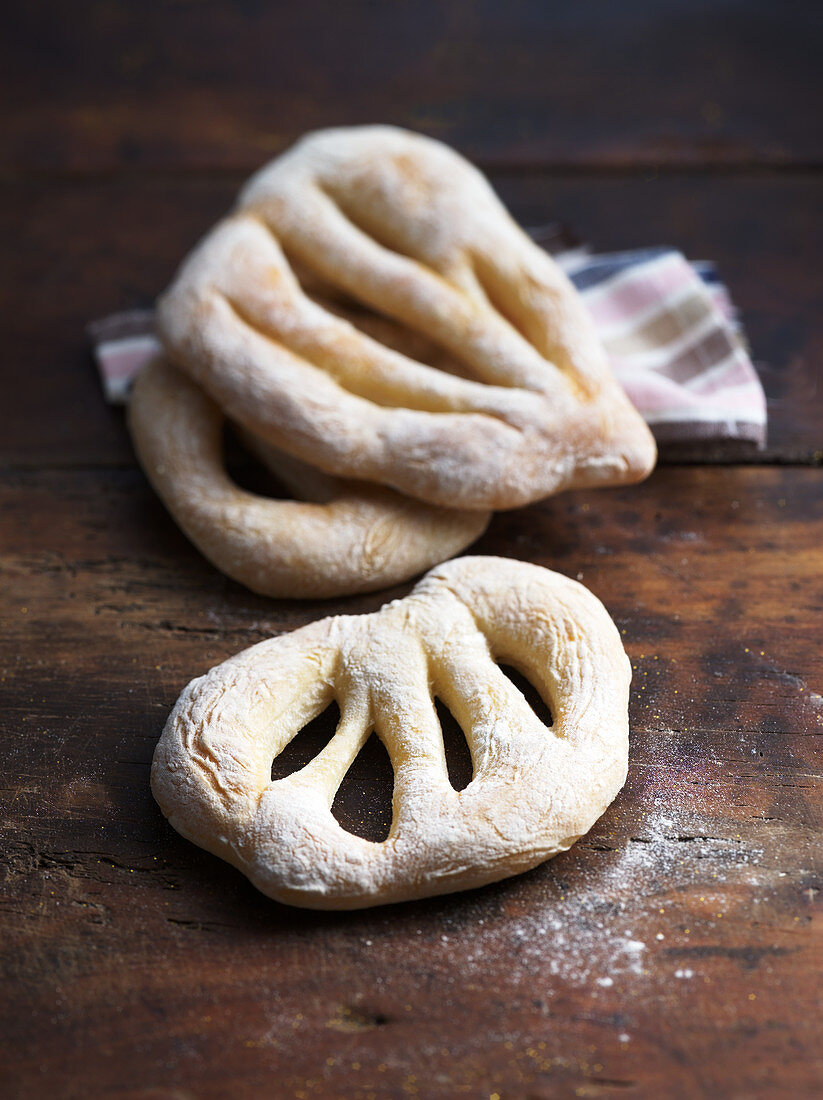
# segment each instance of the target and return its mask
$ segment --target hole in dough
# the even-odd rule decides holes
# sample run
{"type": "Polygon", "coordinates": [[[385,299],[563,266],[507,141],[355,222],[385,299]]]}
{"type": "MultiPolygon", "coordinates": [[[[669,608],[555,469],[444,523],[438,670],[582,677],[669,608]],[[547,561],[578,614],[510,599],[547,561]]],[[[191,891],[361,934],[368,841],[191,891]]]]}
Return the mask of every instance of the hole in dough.
{"type": "Polygon", "coordinates": [[[471,754],[465,735],[460,725],[441,699],[436,698],[434,702],[441,729],[449,781],[455,790],[461,791],[472,781],[474,769],[471,754]]]}
{"type": "Polygon", "coordinates": [[[422,364],[452,375],[472,381],[476,380],[469,368],[428,337],[396,320],[372,311],[353,300],[345,300],[341,297],[329,297],[307,292],[307,296],[327,311],[347,321],[360,332],[388,348],[422,364]]]}
{"type": "Polygon", "coordinates": [[[289,743],[273,761],[271,775],[272,780],[282,779],[303,768],[323,750],[335,734],[340,718],[340,711],[337,702],[333,702],[298,732],[289,743]]]}
{"type": "Polygon", "coordinates": [[[389,835],[393,816],[392,805],[394,774],[388,753],[378,735],[373,732],[352,764],[341,783],[331,807],[332,813],[342,828],[355,835],[374,842],[384,842],[389,835]]]}
{"type": "Polygon", "coordinates": [[[540,692],[525,675],[511,665],[501,663],[498,667],[504,674],[524,696],[526,701],[540,721],[547,727],[553,726],[553,715],[549,705],[540,692]]]}
{"type": "Polygon", "coordinates": [[[424,365],[467,380],[477,380],[470,368],[428,336],[395,319],[373,310],[327,280],[280,242],[285,256],[304,294],[313,302],[328,312],[348,322],[360,332],[388,348],[424,365]]]}
{"type": "MultiPolygon", "coordinates": [[[[434,339],[386,314],[379,312],[327,279],[313,267],[310,258],[299,257],[281,241],[278,241],[285,257],[306,296],[326,310],[348,321],[358,330],[409,358],[447,373],[476,382],[482,382],[470,365],[463,362],[434,339]]],[[[336,205],[356,229],[383,249],[416,263],[444,282],[449,282],[438,272],[386,237],[385,233],[374,224],[367,223],[334,198],[336,205]]]]}
{"type": "Polygon", "coordinates": [[[226,471],[230,479],[241,489],[252,494],[277,500],[290,500],[295,499],[294,495],[244,444],[231,424],[226,422],[224,429],[225,463],[226,471]]]}

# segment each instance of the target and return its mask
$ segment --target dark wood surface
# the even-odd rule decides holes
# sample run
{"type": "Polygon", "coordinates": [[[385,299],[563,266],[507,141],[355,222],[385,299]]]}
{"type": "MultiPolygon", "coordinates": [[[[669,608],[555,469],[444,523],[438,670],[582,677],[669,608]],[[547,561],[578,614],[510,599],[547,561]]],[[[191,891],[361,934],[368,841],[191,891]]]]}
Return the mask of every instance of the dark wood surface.
{"type": "MultiPolygon", "coordinates": [[[[0,644],[3,884],[0,890],[0,1095],[14,1097],[270,1097],[389,1098],[812,1097],[823,1091],[823,766],[823,410],[818,8],[810,3],[328,4],[10,4],[0,42],[4,152],[0,190],[4,388],[0,412],[0,644]],[[229,204],[244,174],[307,127],[380,118],[434,132],[482,161],[524,225],[561,221],[603,250],[664,242],[717,261],[741,310],[769,397],[769,448],[743,462],[726,452],[667,462],[638,487],[567,495],[496,518],[474,551],[534,561],[582,579],[612,611],[633,662],[629,783],[592,832],[564,855],[522,877],[467,894],[359,913],[313,914],[281,907],[256,892],[236,871],[181,839],[164,821],[147,790],[150,757],[168,711],[185,682],[246,645],[328,614],[373,610],[409,586],[365,597],[309,603],[265,601],[224,578],[198,556],[156,501],[135,464],[120,411],[104,405],[81,330],[87,321],[117,308],[149,305],[186,251],[229,204]]],[[[390,782],[375,751],[335,808],[350,829],[375,834],[384,826],[390,782]]]]}
{"type": "Polygon", "coordinates": [[[534,0],[415,0],[285,3],[160,0],[149,6],[141,0],[6,0],[6,33],[0,40],[0,70],[8,87],[8,160],[15,172],[36,168],[84,173],[125,168],[251,169],[311,128],[386,120],[430,133],[459,147],[485,165],[636,168],[638,164],[789,167],[821,164],[823,144],[819,107],[819,61],[823,44],[821,9],[811,0],[795,0],[784,5],[765,0],[636,0],[623,4],[594,0],[549,4],[534,0]]]}

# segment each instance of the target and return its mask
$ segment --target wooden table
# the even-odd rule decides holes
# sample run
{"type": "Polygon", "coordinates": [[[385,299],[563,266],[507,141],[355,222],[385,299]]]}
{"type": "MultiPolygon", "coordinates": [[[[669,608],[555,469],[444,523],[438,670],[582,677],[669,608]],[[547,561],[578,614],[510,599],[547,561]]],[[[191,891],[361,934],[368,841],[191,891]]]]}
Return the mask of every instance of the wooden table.
{"type": "MultiPolygon", "coordinates": [[[[5,376],[0,454],[3,720],[1,1093],[11,1097],[527,1097],[811,1097],[823,1089],[821,1024],[823,637],[823,427],[819,92],[820,22],[815,6],[725,2],[354,4],[91,3],[48,5],[17,2],[1,42],[5,135],[0,214],[9,270],[0,287],[5,376]],[[149,305],[186,251],[227,206],[247,172],[308,128],[382,118],[448,139],[487,169],[516,216],[527,225],[559,219],[603,249],[672,242],[693,258],[714,257],[738,301],[769,396],[770,436],[766,452],[670,456],[644,485],[618,491],[576,492],[498,517],[474,550],[537,562],[581,578],[613,612],[634,665],[629,783],[593,831],[564,855],[524,876],[471,893],[360,913],[308,914],[269,902],[231,868],[182,840],[163,820],[148,791],[149,761],[166,713],[187,680],[250,643],[330,613],[368,611],[407,590],[319,603],[269,602],[222,578],[179,534],[137,469],[120,412],[104,405],[83,337],[84,322],[114,309],[149,305]]],[[[381,813],[385,790],[349,793],[349,814],[381,813]]]]}

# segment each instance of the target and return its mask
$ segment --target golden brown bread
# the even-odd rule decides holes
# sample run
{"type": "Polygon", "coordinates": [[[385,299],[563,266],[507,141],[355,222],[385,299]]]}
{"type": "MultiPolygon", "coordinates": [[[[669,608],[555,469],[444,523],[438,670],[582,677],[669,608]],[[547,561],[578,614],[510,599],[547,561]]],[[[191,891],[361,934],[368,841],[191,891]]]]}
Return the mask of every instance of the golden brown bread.
{"type": "Polygon", "coordinates": [[[643,478],[654,465],[655,448],[652,435],[615,380],[582,301],[558,266],[516,226],[482,175],[444,144],[390,127],[363,127],[314,133],[255,175],[241,192],[235,211],[212,231],[185,262],[159,305],[159,332],[174,360],[205,388],[229,416],[296,456],[331,473],[386,484],[431,503],[471,509],[512,508],[569,487],[625,483],[643,478]],[[393,320],[444,349],[455,368],[428,366],[359,327],[352,301],[393,320]]]}
{"type": "Polygon", "coordinates": [[[129,407],[129,424],[135,448],[146,475],[184,532],[216,567],[252,590],[268,596],[299,598],[335,596],[374,590],[404,581],[463,549],[481,535],[489,521],[489,513],[463,512],[427,505],[382,487],[344,481],[325,475],[259,441],[249,438],[249,444],[299,500],[274,500],[244,491],[230,480],[223,463],[223,414],[210,398],[165,359],[159,356],[143,369],[136,380],[129,407]]]}
{"type": "Polygon", "coordinates": [[[244,651],[187,685],[168,720],[152,765],[152,790],[163,811],[179,833],[239,867],[261,891],[282,902],[314,908],[357,908],[471,888],[527,869],[567,848],[593,825],[623,784],[627,769],[629,664],[616,629],[600,602],[578,583],[529,563],[469,556],[441,565],[424,576],[410,595],[370,615],[327,618],[244,651]],[[344,831],[330,812],[336,790],[373,729],[386,745],[394,771],[393,820],[388,839],[378,844],[344,831]],[[342,714],[334,738],[309,764],[284,779],[271,780],[272,759],[334,699],[342,714]],[[449,781],[434,697],[441,698],[464,730],[475,768],[472,782],[458,793],[449,781]],[[546,727],[496,662],[511,664],[533,682],[550,706],[554,725],[546,727]]]}

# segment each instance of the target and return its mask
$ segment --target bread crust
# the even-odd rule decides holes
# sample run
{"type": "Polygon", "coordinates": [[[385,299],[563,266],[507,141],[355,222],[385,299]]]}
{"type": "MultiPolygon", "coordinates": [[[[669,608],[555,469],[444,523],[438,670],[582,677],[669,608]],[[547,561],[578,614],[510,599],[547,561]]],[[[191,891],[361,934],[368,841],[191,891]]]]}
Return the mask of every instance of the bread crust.
{"type": "Polygon", "coordinates": [[[464,512],[427,505],[386,488],[329,477],[257,439],[248,442],[277,477],[300,499],[276,500],[243,491],[227,475],[223,458],[223,413],[197,385],[161,356],[147,364],[137,377],[130,400],[128,420],[135,449],[147,477],[185,534],[217,568],[253,591],[270,597],[317,598],[368,592],[408,580],[465,548],[482,534],[491,518],[488,513],[464,512]]]}
{"type": "Polygon", "coordinates": [[[168,821],[184,836],[237,866],[262,892],[282,902],[311,908],[344,909],[372,906],[474,887],[521,872],[564,850],[591,827],[622,787],[627,771],[630,665],[614,625],[600,602],[580,584],[535,565],[490,557],[465,557],[432,569],[407,597],[369,615],[327,618],[246,650],[187,685],[167,722],[152,763],[152,791],[168,821]],[[378,844],[346,832],[330,812],[336,790],[373,729],[385,744],[394,770],[393,819],[388,839],[378,844]],[[286,778],[271,781],[272,761],[307,723],[334,699],[342,714],[334,738],[309,764],[286,778]],[[463,728],[475,767],[472,782],[458,793],[449,781],[434,697],[444,702],[463,728]],[[554,725],[546,727],[496,662],[512,664],[532,681],[550,705],[554,725]]]}
{"type": "Polygon", "coordinates": [[[256,174],[243,189],[234,212],[215,227],[187,259],[158,305],[159,332],[171,356],[236,420],[288,452],[328,472],[388,485],[430,503],[477,510],[514,508],[567,488],[626,483],[644,478],[654,465],[656,451],[652,435],[617,383],[581,299],[558,265],[517,227],[483,176],[456,153],[438,142],[394,128],[377,126],[315,132],[256,174]],[[434,343],[458,365],[456,372],[429,365],[383,341],[373,326],[360,327],[352,310],[334,310],[312,290],[313,284],[389,319],[434,343]]]}

